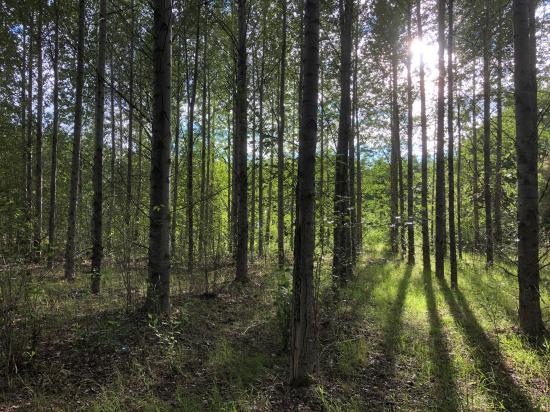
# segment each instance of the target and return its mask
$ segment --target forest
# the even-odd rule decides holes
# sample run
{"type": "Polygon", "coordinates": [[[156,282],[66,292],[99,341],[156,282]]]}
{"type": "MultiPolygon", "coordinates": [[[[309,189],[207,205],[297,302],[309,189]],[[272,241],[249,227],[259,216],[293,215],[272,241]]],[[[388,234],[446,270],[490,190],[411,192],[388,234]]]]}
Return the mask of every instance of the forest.
{"type": "Polygon", "coordinates": [[[0,411],[550,411],[550,2],[541,0],[0,0],[0,411]]]}

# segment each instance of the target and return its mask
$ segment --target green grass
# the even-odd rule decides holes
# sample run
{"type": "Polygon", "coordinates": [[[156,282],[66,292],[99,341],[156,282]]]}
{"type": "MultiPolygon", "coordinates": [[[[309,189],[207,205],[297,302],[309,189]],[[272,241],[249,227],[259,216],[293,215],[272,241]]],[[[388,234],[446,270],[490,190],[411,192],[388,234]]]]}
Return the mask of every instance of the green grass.
{"type": "MultiPolygon", "coordinates": [[[[89,278],[80,276],[74,284],[66,284],[56,272],[33,275],[26,289],[29,304],[21,305],[20,320],[30,321],[39,334],[33,337],[34,329],[24,329],[18,341],[24,355],[17,377],[12,375],[9,384],[0,381],[0,409],[15,406],[28,410],[157,411],[210,411],[289,410],[300,406],[307,410],[346,411],[381,410],[518,410],[550,410],[550,342],[534,348],[517,330],[515,279],[497,266],[487,271],[481,259],[466,255],[459,265],[459,290],[450,290],[448,283],[422,271],[421,265],[411,266],[384,257],[383,248],[374,245],[358,264],[355,279],[333,296],[327,260],[321,273],[319,351],[320,374],[312,388],[293,390],[286,385],[288,362],[285,321],[289,315],[289,273],[280,272],[263,263],[253,267],[253,281],[245,290],[228,286],[221,274],[217,298],[207,299],[188,293],[185,279],[178,279],[170,320],[144,316],[137,310],[144,295],[144,273],[134,273],[133,296],[129,307],[122,277],[114,269],[104,273],[102,294],[94,297],[87,292],[89,278]]],[[[545,307],[546,323],[550,314],[545,307]]]]}

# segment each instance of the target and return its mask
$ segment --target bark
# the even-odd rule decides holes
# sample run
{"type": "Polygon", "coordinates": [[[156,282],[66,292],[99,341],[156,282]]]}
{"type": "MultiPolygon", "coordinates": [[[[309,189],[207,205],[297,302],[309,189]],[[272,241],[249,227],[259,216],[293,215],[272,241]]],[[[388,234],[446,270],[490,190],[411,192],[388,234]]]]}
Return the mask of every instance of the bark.
{"type": "MultiPolygon", "coordinates": [[[[25,24],[23,24],[22,43],[23,41],[22,47],[23,55],[22,53],[21,76],[21,88],[20,105],[21,111],[20,115],[21,123],[21,141],[23,153],[23,157],[25,178],[25,186],[23,187],[23,191],[25,202],[25,206],[28,206],[28,197],[29,195],[27,189],[31,178],[27,173],[32,160],[29,152],[27,149],[26,135],[27,125],[27,119],[26,115],[27,111],[27,74],[27,67],[28,63],[27,56],[27,28],[25,24]]],[[[24,242],[26,248],[26,239],[24,242]]]]}
{"type": "Polygon", "coordinates": [[[351,63],[352,39],[353,0],[340,0],[340,24],[341,33],[340,56],[341,60],[340,67],[340,106],[337,148],[336,146],[335,169],[334,212],[334,235],[333,266],[332,270],[333,278],[342,284],[348,281],[352,274],[351,245],[351,223],[348,174],[349,160],[349,145],[351,137],[351,63]]]}
{"type": "Polygon", "coordinates": [[[473,75],[472,79],[473,85],[472,108],[472,157],[473,167],[472,196],[473,218],[474,240],[474,250],[478,251],[480,246],[479,225],[479,207],[478,203],[479,197],[479,177],[477,131],[477,107],[476,84],[476,62],[474,56],[473,63],[473,75]]]}
{"type": "Polygon", "coordinates": [[[533,29],[536,2],[532,0],[514,0],[512,8],[514,35],[514,88],[515,92],[516,140],[518,194],[518,272],[519,294],[519,323],[524,332],[533,339],[542,335],[544,328],[540,307],[539,238],[538,177],[537,165],[538,161],[537,96],[535,42],[535,33],[533,29]]]}
{"type": "Polygon", "coordinates": [[[444,278],[444,264],[446,240],[445,221],[445,170],[444,147],[444,109],[445,63],[444,58],[445,36],[445,0],[438,0],[438,41],[439,45],[438,58],[438,85],[437,108],[437,141],[436,164],[436,211],[435,216],[436,220],[435,235],[435,255],[436,275],[440,278],[444,278]]]}
{"type": "Polygon", "coordinates": [[[355,137],[357,133],[356,129],[358,120],[357,115],[357,107],[358,103],[357,94],[357,81],[358,59],[357,53],[358,41],[357,34],[354,32],[353,51],[354,55],[353,60],[352,90],[353,94],[351,113],[351,130],[349,148],[348,166],[349,172],[349,186],[350,204],[349,208],[351,217],[351,254],[352,264],[355,265],[357,256],[356,227],[357,220],[356,217],[356,198],[355,185],[356,181],[355,160],[355,137]]]}
{"type": "Polygon", "coordinates": [[[91,232],[92,242],[91,273],[91,292],[97,295],[100,291],[101,267],[103,255],[102,228],[103,188],[103,150],[104,128],[105,94],[105,73],[106,31],[107,7],[106,0],[100,0],[98,42],[98,49],[96,73],[95,116],[94,159],[92,176],[93,192],[91,232]]]}
{"type": "Polygon", "coordinates": [[[110,93],[110,129],[111,139],[110,162],[110,172],[109,187],[110,205],[107,217],[106,228],[108,248],[111,252],[112,247],[113,229],[113,223],[115,208],[115,200],[116,196],[115,187],[116,159],[116,129],[115,106],[115,93],[114,82],[113,59],[113,52],[111,51],[110,56],[109,69],[111,78],[110,93]]]}
{"type": "MultiPolygon", "coordinates": [[[[128,137],[127,160],[126,204],[125,211],[125,225],[127,232],[127,236],[130,236],[130,242],[133,242],[133,238],[131,225],[132,207],[132,199],[133,161],[133,152],[134,148],[133,135],[133,124],[134,90],[134,83],[135,33],[136,18],[135,15],[135,4],[134,0],[131,0],[130,6],[131,8],[131,32],[130,36],[129,71],[129,102],[128,125],[128,137]]],[[[127,249],[131,251],[131,247],[127,249]]]]}
{"type": "Polygon", "coordinates": [[[78,30],[76,79],[73,142],[71,169],[70,187],[67,232],[67,238],[65,254],[65,278],[68,280],[74,280],[75,239],[76,229],[76,218],[79,180],[81,140],[82,130],[83,97],[84,75],[84,49],[85,27],[85,0],[79,0],[79,11],[78,30]]]}
{"type": "Polygon", "coordinates": [[[265,253],[264,248],[264,175],[263,171],[264,155],[264,113],[263,109],[264,91],[265,50],[265,39],[262,45],[262,53],[260,65],[259,88],[259,123],[258,127],[259,131],[259,144],[258,187],[258,252],[259,256],[264,256],[265,253]]]}
{"type": "Polygon", "coordinates": [[[48,263],[48,267],[52,268],[55,248],[56,220],[56,211],[57,207],[56,203],[57,189],[57,151],[59,123],[59,109],[58,105],[59,101],[59,5],[57,1],[54,6],[55,10],[54,42],[53,61],[52,60],[54,78],[53,89],[53,120],[52,131],[51,154],[50,192],[49,207],[48,230],[48,249],[47,253],[48,263]]]}
{"type": "MultiPolygon", "coordinates": [[[[457,99],[457,112],[458,150],[457,157],[458,155],[457,170],[457,229],[458,251],[458,255],[461,260],[462,258],[463,246],[462,223],[462,176],[462,126],[460,95],[457,99]]],[[[458,91],[461,92],[460,80],[459,82],[458,91]]]]}
{"type": "Polygon", "coordinates": [[[277,197],[278,218],[277,223],[278,263],[279,268],[284,267],[284,191],[283,183],[284,171],[284,145],[285,123],[285,82],[286,60],[286,43],[287,21],[287,4],[286,0],[281,0],[282,8],[282,29],[281,34],[282,38],[281,49],[280,75],[279,84],[280,88],[279,95],[279,117],[277,139],[277,156],[278,160],[277,175],[278,179],[277,190],[278,190],[277,197]]]}
{"type": "Polygon", "coordinates": [[[485,26],[483,32],[483,73],[484,115],[483,151],[484,165],[484,177],[483,181],[484,187],[485,217],[485,241],[486,261],[489,266],[493,264],[493,224],[492,213],[491,178],[492,172],[490,140],[491,127],[490,98],[491,93],[490,76],[490,52],[489,45],[490,39],[489,32],[489,6],[485,0],[485,26]]]}
{"type": "MultiPolygon", "coordinates": [[[[319,241],[323,249],[326,241],[325,226],[325,221],[326,217],[324,196],[325,188],[325,149],[326,151],[324,120],[325,115],[324,108],[324,71],[322,65],[320,68],[320,112],[319,131],[320,145],[319,168],[319,188],[318,192],[321,200],[319,203],[319,218],[320,222],[319,227],[319,241]]],[[[319,46],[321,49],[323,45],[321,41],[319,46]]],[[[324,60],[320,55],[320,61],[324,60]]]]}
{"type": "Polygon", "coordinates": [[[494,245],[496,248],[498,254],[502,240],[502,218],[501,201],[503,193],[502,192],[502,130],[503,124],[502,101],[503,97],[502,84],[502,56],[499,51],[497,59],[497,83],[496,106],[497,114],[496,123],[495,164],[494,195],[494,245]]]}
{"type": "MultiPolygon", "coordinates": [[[[421,107],[420,111],[421,123],[421,144],[422,148],[421,163],[421,198],[422,220],[422,246],[423,266],[424,272],[431,272],[430,251],[430,246],[428,206],[428,175],[427,128],[426,107],[425,84],[425,76],[423,56],[420,56],[419,75],[420,99],[421,107]]],[[[416,5],[416,15],[418,36],[421,40],[423,36],[421,14],[421,3],[419,0],[416,5]]]]}
{"type": "Polygon", "coordinates": [[[179,179],[180,167],[179,163],[180,157],[180,125],[182,92],[181,90],[180,67],[180,62],[178,58],[178,62],[176,72],[176,90],[175,125],[175,130],[174,137],[175,143],[172,190],[172,202],[170,248],[170,253],[172,258],[175,258],[176,254],[176,232],[178,212],[178,197],[179,179]]]}
{"type": "MultiPolygon", "coordinates": [[[[414,220],[414,184],[413,179],[414,175],[413,166],[413,97],[411,69],[411,55],[407,52],[407,141],[407,219],[406,223],[407,227],[408,252],[407,259],[408,264],[415,264],[414,220]]],[[[409,8],[408,12],[407,29],[407,37],[409,44],[412,40],[411,28],[412,10],[409,8]]],[[[412,7],[412,3],[408,6],[412,7]]]]}
{"type": "Polygon", "coordinates": [[[247,0],[238,0],[238,33],[237,56],[237,82],[236,105],[236,131],[235,138],[236,166],[237,172],[235,181],[236,187],[237,223],[236,238],[236,271],[235,280],[242,283],[248,281],[248,204],[247,200],[248,196],[247,165],[247,110],[248,106],[247,89],[247,13],[247,0]]]}
{"type": "Polygon", "coordinates": [[[150,216],[148,265],[149,279],[146,303],[148,310],[168,315],[170,311],[169,291],[170,287],[170,260],[169,237],[170,230],[169,211],[169,189],[171,133],[170,127],[171,113],[171,78],[172,0],[155,0],[153,4],[154,16],[153,36],[154,40],[153,55],[153,121],[152,126],[150,192],[150,216]]]}
{"type": "Polygon", "coordinates": [[[457,262],[456,239],[455,214],[455,200],[454,185],[455,181],[454,174],[454,111],[454,107],[453,92],[454,94],[453,73],[454,69],[453,64],[454,29],[453,22],[453,0],[448,0],[448,70],[448,126],[448,183],[449,187],[448,192],[449,239],[449,251],[451,287],[458,288],[457,277],[457,262]]]}
{"type": "Polygon", "coordinates": [[[43,7],[41,2],[40,4],[38,18],[38,24],[36,36],[37,46],[37,111],[36,130],[35,153],[35,173],[34,218],[33,256],[35,261],[39,260],[41,256],[42,242],[42,218],[43,213],[42,209],[43,201],[43,116],[43,60],[42,37],[43,26],[42,22],[43,16],[43,7]]]}
{"type": "Polygon", "coordinates": [[[399,157],[398,153],[399,137],[399,119],[397,97],[397,58],[395,48],[398,46],[394,44],[392,52],[391,63],[391,128],[390,182],[390,241],[392,254],[396,256],[399,250],[398,237],[400,224],[398,215],[399,211],[399,157]]]}
{"type": "Polygon", "coordinates": [[[293,278],[293,311],[291,325],[291,357],[290,382],[296,386],[309,383],[316,364],[315,303],[313,280],[315,183],[315,154],[317,134],[317,114],[319,67],[319,0],[306,0],[304,18],[304,44],[302,56],[302,70],[303,74],[299,147],[298,180],[296,195],[296,219],[293,278]]]}
{"type": "MultiPolygon", "coordinates": [[[[26,169],[26,221],[28,230],[31,230],[32,220],[32,212],[33,196],[32,179],[33,181],[32,165],[33,157],[32,146],[33,134],[32,136],[33,122],[33,113],[32,109],[33,97],[33,54],[34,18],[31,12],[30,18],[29,31],[29,46],[27,67],[28,71],[27,80],[28,91],[27,100],[27,121],[28,119],[27,129],[26,154],[27,158],[26,169]]],[[[28,241],[32,240],[32,236],[28,236],[28,241]]],[[[32,241],[28,243],[32,248],[32,241]]]]}
{"type": "Polygon", "coordinates": [[[251,209],[251,214],[250,225],[251,229],[249,239],[249,252],[252,260],[254,254],[256,230],[256,188],[257,184],[256,179],[257,172],[256,157],[256,131],[257,133],[256,124],[256,85],[257,79],[256,71],[257,67],[256,58],[256,53],[253,57],[252,76],[252,161],[251,172],[252,176],[251,187],[251,197],[250,201],[251,209]]]}
{"type": "MultiPolygon", "coordinates": [[[[203,62],[202,71],[203,71],[201,105],[201,150],[200,154],[201,158],[201,167],[200,172],[201,174],[200,189],[199,222],[199,258],[202,262],[203,269],[206,268],[206,262],[205,229],[206,223],[205,218],[206,206],[205,202],[206,188],[206,119],[207,115],[206,111],[207,95],[207,43],[208,39],[206,30],[203,38],[204,44],[203,62]]],[[[207,273],[205,270],[205,291],[208,291],[208,280],[207,273]]],[[[205,26],[207,26],[207,22],[205,22],[205,26]]]]}
{"type": "Polygon", "coordinates": [[[201,2],[198,2],[196,21],[197,27],[195,43],[194,65],[192,85],[189,93],[189,77],[188,80],[188,101],[189,111],[187,136],[188,140],[187,145],[187,231],[188,238],[187,243],[188,248],[187,253],[187,269],[189,274],[193,273],[194,259],[194,217],[193,213],[194,209],[193,190],[194,134],[194,113],[196,97],[196,93],[198,80],[198,62],[200,43],[200,24],[201,2]]]}

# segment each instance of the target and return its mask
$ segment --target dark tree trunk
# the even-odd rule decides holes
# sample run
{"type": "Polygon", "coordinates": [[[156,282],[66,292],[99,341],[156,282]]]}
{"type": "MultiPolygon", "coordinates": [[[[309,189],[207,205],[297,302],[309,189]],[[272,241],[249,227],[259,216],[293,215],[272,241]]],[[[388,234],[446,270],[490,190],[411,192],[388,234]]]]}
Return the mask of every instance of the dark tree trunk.
{"type": "Polygon", "coordinates": [[[296,217],[293,280],[293,312],[291,324],[291,355],[290,382],[296,386],[309,383],[317,361],[316,349],[315,302],[313,279],[314,225],[315,190],[315,156],[317,133],[317,113],[319,69],[319,1],[313,0],[306,0],[304,18],[304,45],[302,55],[302,74],[303,72],[299,150],[298,177],[296,196],[296,217]]]}
{"type": "MultiPolygon", "coordinates": [[[[413,97],[411,69],[411,57],[409,52],[407,55],[407,157],[407,218],[406,223],[407,227],[408,253],[407,262],[411,265],[415,263],[414,218],[414,184],[413,180],[414,176],[413,163],[413,97]]],[[[411,27],[412,2],[409,6],[407,25],[407,38],[409,45],[412,40],[411,27]]]]}
{"type": "Polygon", "coordinates": [[[196,93],[198,80],[198,64],[200,41],[200,24],[201,2],[198,2],[196,21],[197,27],[195,45],[194,65],[192,85],[189,93],[189,77],[188,80],[188,102],[189,110],[187,136],[188,140],[187,145],[187,231],[188,236],[187,241],[188,250],[187,251],[187,269],[189,274],[192,274],[194,263],[194,221],[193,178],[194,136],[194,113],[196,97],[196,93]]]}
{"type": "Polygon", "coordinates": [[[398,148],[399,142],[399,119],[397,97],[397,68],[396,43],[392,51],[391,64],[391,129],[390,183],[390,240],[392,255],[397,256],[399,248],[399,242],[398,238],[400,222],[398,217],[399,209],[399,152],[398,148]]]}
{"type": "MultiPolygon", "coordinates": [[[[429,221],[428,210],[428,173],[427,130],[426,105],[425,86],[425,80],[424,63],[422,55],[420,56],[419,77],[421,110],[420,114],[421,120],[421,144],[422,148],[421,163],[421,197],[422,219],[422,244],[423,268],[425,272],[431,272],[430,251],[429,221]]],[[[418,36],[421,40],[423,36],[421,14],[421,1],[419,0],[416,5],[416,15],[418,36]]]]}
{"type": "Polygon", "coordinates": [[[334,227],[333,278],[343,284],[352,276],[351,245],[351,232],[350,227],[351,219],[349,207],[349,183],[348,179],[349,155],[349,144],[351,137],[351,63],[352,41],[353,0],[340,0],[341,49],[340,54],[341,61],[340,70],[340,104],[338,134],[335,163],[334,215],[335,223],[334,227]]]}
{"type": "Polygon", "coordinates": [[[445,0],[438,0],[438,40],[439,48],[438,73],[437,120],[437,141],[436,164],[436,214],[435,241],[436,275],[440,278],[444,278],[444,264],[446,241],[445,218],[445,170],[444,147],[444,108],[445,99],[444,95],[445,77],[445,63],[444,58],[445,36],[445,0]]]}
{"type": "Polygon", "coordinates": [[[258,97],[259,101],[259,124],[258,128],[259,132],[258,177],[258,253],[260,257],[264,255],[265,251],[264,250],[264,172],[263,168],[264,158],[264,113],[263,109],[264,89],[265,50],[265,40],[262,45],[262,53],[260,65],[259,86],[259,93],[258,97]]]}
{"type": "MultiPolygon", "coordinates": [[[[206,196],[206,128],[207,114],[206,110],[207,102],[207,43],[208,39],[207,35],[207,31],[205,31],[204,38],[204,47],[202,73],[203,77],[202,84],[201,113],[201,150],[200,154],[201,158],[201,167],[200,171],[201,175],[200,188],[199,221],[199,258],[202,264],[204,270],[206,267],[206,262],[205,227],[207,223],[205,220],[206,204],[205,194],[206,196]]],[[[206,269],[205,272],[205,292],[208,292],[208,279],[206,269]]],[[[207,22],[205,22],[205,26],[207,27],[207,22]]]]}
{"type": "Polygon", "coordinates": [[[53,84],[53,119],[52,132],[51,155],[50,193],[49,206],[48,235],[48,249],[47,253],[48,263],[48,267],[52,268],[55,249],[56,217],[57,175],[57,151],[59,123],[59,109],[58,105],[59,101],[59,5],[57,1],[54,6],[55,10],[54,47],[52,64],[53,64],[54,83],[53,84]]]}
{"type": "Polygon", "coordinates": [[[103,181],[103,150],[104,128],[105,92],[105,67],[106,31],[107,7],[106,0],[100,0],[98,42],[98,51],[96,71],[95,122],[94,156],[93,167],[93,197],[91,230],[92,246],[91,269],[91,292],[95,294],[99,293],[100,289],[101,271],[101,266],[103,254],[102,233],[103,181]]]}
{"type": "Polygon", "coordinates": [[[33,256],[36,261],[40,259],[42,246],[42,228],[43,176],[43,102],[43,51],[42,46],[43,26],[42,22],[43,18],[43,6],[40,2],[38,18],[38,24],[36,36],[37,46],[37,112],[36,131],[35,154],[35,173],[34,220],[33,256]]]}
{"type": "MultiPolygon", "coordinates": [[[[32,109],[33,97],[33,54],[34,18],[32,12],[30,16],[29,33],[29,46],[27,67],[28,71],[27,80],[28,91],[27,100],[27,121],[28,119],[27,129],[26,154],[27,158],[26,169],[26,221],[28,230],[30,231],[32,226],[32,216],[33,194],[32,181],[33,177],[32,168],[33,155],[32,150],[32,143],[33,137],[32,133],[33,125],[33,113],[32,109]]],[[[27,236],[28,245],[32,247],[32,237],[29,232],[27,236]]]]}
{"type": "Polygon", "coordinates": [[[483,80],[484,84],[483,88],[484,100],[484,123],[483,146],[484,170],[483,188],[485,205],[485,232],[486,236],[485,240],[486,258],[487,265],[492,265],[493,261],[493,223],[492,214],[491,183],[491,175],[492,173],[490,139],[491,128],[490,97],[491,93],[490,76],[490,55],[489,44],[490,40],[489,29],[489,7],[486,0],[485,5],[485,25],[483,31],[483,80]]]}
{"type": "Polygon", "coordinates": [[[173,173],[172,190],[171,224],[170,247],[170,254],[173,259],[176,255],[176,245],[177,241],[176,236],[176,232],[178,212],[178,197],[179,179],[180,167],[179,163],[180,157],[180,121],[181,115],[180,110],[182,97],[179,58],[176,71],[176,96],[175,119],[175,125],[174,138],[175,144],[173,173]]]}
{"type": "Polygon", "coordinates": [[[453,70],[454,72],[453,59],[454,33],[453,20],[453,0],[448,0],[448,58],[448,128],[448,183],[449,187],[448,192],[449,239],[450,275],[452,288],[457,288],[457,263],[456,240],[455,213],[455,203],[454,184],[455,180],[454,175],[454,147],[453,98],[453,70]]]}
{"type": "Polygon", "coordinates": [[[253,56],[252,77],[252,158],[251,173],[252,177],[251,182],[251,196],[250,203],[251,211],[249,243],[249,253],[252,260],[254,255],[256,229],[256,193],[257,181],[256,177],[257,173],[256,140],[256,134],[257,130],[256,123],[256,94],[257,78],[256,69],[257,71],[256,52],[253,56]]]}
{"type": "Polygon", "coordinates": [[[513,0],[514,55],[514,77],[515,99],[518,200],[518,271],[519,293],[519,318],[521,329],[532,338],[540,337],[544,329],[541,312],[539,284],[540,280],[539,267],[539,239],[538,174],[537,168],[538,160],[537,98],[535,42],[535,33],[533,27],[535,23],[535,0],[513,0]]]}
{"type": "MultiPolygon", "coordinates": [[[[23,191],[25,201],[24,205],[27,206],[28,198],[29,194],[27,190],[30,178],[28,174],[29,165],[31,164],[31,157],[27,147],[26,137],[27,119],[26,115],[27,113],[27,67],[28,63],[27,58],[27,28],[25,24],[23,24],[22,41],[22,52],[23,50],[21,65],[21,74],[20,107],[21,111],[20,115],[21,125],[21,140],[23,156],[25,179],[23,191]]],[[[27,248],[27,241],[24,237],[24,247],[27,248]]],[[[26,210],[24,206],[22,210],[26,210]]]]}
{"type": "Polygon", "coordinates": [[[248,196],[247,169],[247,110],[248,106],[247,89],[247,46],[246,42],[247,38],[247,0],[238,0],[238,34],[237,57],[237,82],[236,105],[236,129],[235,140],[236,166],[237,172],[235,182],[236,186],[237,206],[236,270],[235,280],[239,282],[246,282],[248,279],[248,205],[247,200],[248,196]]]}
{"type": "Polygon", "coordinates": [[[478,251],[480,246],[479,225],[479,207],[478,203],[479,199],[479,178],[478,155],[477,130],[477,107],[476,84],[476,62],[474,56],[473,63],[473,75],[472,79],[473,85],[472,108],[472,157],[473,167],[472,196],[473,218],[474,240],[474,250],[478,251]]]}
{"type": "MultiPolygon", "coordinates": [[[[133,237],[131,224],[132,208],[132,199],[133,161],[133,152],[134,148],[133,135],[133,123],[134,91],[134,76],[135,30],[134,28],[136,23],[135,10],[135,4],[134,0],[131,0],[131,30],[130,39],[129,68],[129,101],[128,124],[128,137],[127,160],[126,204],[125,211],[125,225],[130,242],[133,242],[133,237]]],[[[131,246],[127,249],[131,252],[131,246]]]]}
{"type": "Polygon", "coordinates": [[[171,133],[170,127],[171,113],[171,78],[172,0],[155,0],[153,4],[154,12],[154,21],[153,34],[154,38],[153,57],[153,115],[151,148],[150,205],[149,251],[148,256],[149,283],[147,293],[147,303],[148,310],[165,314],[169,314],[170,310],[169,292],[170,288],[170,260],[169,237],[170,230],[169,211],[169,188],[171,133]]]}
{"type": "MultiPolygon", "coordinates": [[[[462,259],[463,246],[462,223],[462,152],[462,131],[461,104],[461,100],[459,95],[457,101],[457,112],[458,150],[457,157],[458,155],[457,168],[457,229],[458,251],[459,258],[462,259]]],[[[458,90],[460,94],[461,89],[460,82],[459,84],[458,90]]]]}
{"type": "Polygon", "coordinates": [[[74,124],[70,187],[68,216],[67,231],[67,238],[65,254],[65,278],[68,280],[74,280],[75,239],[76,229],[76,219],[80,162],[80,155],[82,128],[83,95],[84,77],[84,49],[85,27],[85,0],[79,0],[79,12],[78,31],[76,79],[74,124]]]}
{"type": "Polygon", "coordinates": [[[352,90],[353,96],[351,112],[351,129],[349,143],[348,167],[349,171],[349,193],[350,203],[349,207],[351,218],[350,237],[351,235],[351,254],[352,264],[355,265],[357,257],[356,226],[357,221],[356,216],[356,195],[355,188],[356,178],[355,149],[356,151],[355,142],[356,130],[358,121],[357,116],[357,107],[358,103],[357,94],[357,76],[358,62],[357,53],[358,41],[357,36],[354,32],[353,51],[354,55],[353,60],[352,90]]]}
{"type": "Polygon", "coordinates": [[[108,244],[107,246],[109,251],[112,252],[113,222],[116,202],[115,201],[116,196],[115,185],[116,163],[116,129],[115,106],[115,91],[114,82],[113,59],[113,51],[110,52],[110,61],[109,66],[111,86],[110,87],[110,131],[111,137],[110,160],[110,172],[109,187],[110,205],[106,225],[107,240],[108,244]]]}
{"type": "Polygon", "coordinates": [[[277,139],[278,172],[277,199],[278,216],[277,220],[278,267],[281,268],[284,266],[284,191],[283,183],[284,177],[284,145],[285,123],[285,91],[286,51],[287,14],[287,4],[286,0],[281,0],[282,10],[282,27],[281,60],[280,65],[279,117],[277,139]]]}
{"type": "Polygon", "coordinates": [[[500,51],[498,52],[497,73],[497,84],[496,107],[497,113],[496,124],[495,161],[494,199],[494,245],[496,248],[498,254],[502,240],[502,213],[501,209],[502,189],[502,124],[503,120],[502,105],[503,94],[502,87],[502,56],[500,51]]]}

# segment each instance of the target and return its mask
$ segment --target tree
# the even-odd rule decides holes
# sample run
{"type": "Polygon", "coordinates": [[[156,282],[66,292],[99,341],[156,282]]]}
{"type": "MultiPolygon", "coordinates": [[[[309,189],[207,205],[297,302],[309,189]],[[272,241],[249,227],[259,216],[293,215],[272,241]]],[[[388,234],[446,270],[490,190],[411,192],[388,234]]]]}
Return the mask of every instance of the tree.
{"type": "Polygon", "coordinates": [[[171,132],[170,128],[171,114],[171,60],[172,38],[172,0],[155,0],[153,4],[154,17],[153,34],[154,43],[153,48],[153,113],[151,155],[149,231],[149,240],[148,263],[149,279],[146,306],[149,311],[166,314],[170,313],[170,304],[169,293],[170,289],[169,208],[169,187],[171,132]]]}
{"type": "Polygon", "coordinates": [[[236,80],[237,84],[236,101],[236,132],[235,136],[236,170],[236,177],[235,181],[236,187],[237,222],[236,263],[236,275],[235,280],[242,283],[248,281],[248,204],[247,193],[248,189],[247,176],[247,110],[248,106],[247,91],[247,47],[246,43],[247,37],[247,4],[246,0],[238,0],[238,32],[237,55],[237,76],[236,80]]]}
{"type": "Polygon", "coordinates": [[[59,4],[57,0],[54,5],[55,20],[54,27],[54,48],[52,60],[54,80],[53,87],[53,119],[52,132],[51,155],[50,190],[48,228],[48,247],[47,258],[49,267],[53,267],[53,260],[56,226],[56,211],[57,181],[57,154],[59,123],[59,4]]]}
{"type": "Polygon", "coordinates": [[[107,29],[106,21],[107,17],[107,9],[106,0],[100,0],[98,40],[98,50],[96,72],[95,113],[95,121],[93,175],[93,196],[92,219],[91,225],[92,237],[91,278],[91,289],[92,293],[96,294],[100,292],[101,266],[103,255],[103,246],[102,237],[103,227],[102,223],[103,203],[103,150],[104,128],[105,96],[106,35],[107,29]]]}
{"type": "MultiPolygon", "coordinates": [[[[408,264],[415,264],[415,259],[414,223],[414,192],[413,179],[414,175],[413,164],[413,96],[411,70],[411,53],[408,51],[406,64],[407,70],[407,156],[407,219],[408,259],[407,257],[408,264]]],[[[411,28],[412,0],[408,6],[407,35],[407,39],[409,46],[412,39],[411,28]]]]}
{"type": "Polygon", "coordinates": [[[453,115],[454,105],[453,86],[454,88],[453,77],[454,68],[453,57],[454,35],[453,16],[453,0],[448,0],[448,93],[448,151],[448,206],[449,228],[449,242],[451,286],[457,288],[457,262],[456,239],[455,214],[455,196],[454,191],[455,187],[454,168],[454,120],[453,115]]]}
{"type": "Polygon", "coordinates": [[[522,330],[532,338],[540,336],[544,329],[540,305],[539,240],[538,177],[537,167],[538,153],[536,60],[535,49],[535,0],[513,0],[514,57],[514,85],[516,128],[517,177],[518,187],[518,272],[519,294],[519,320],[522,330]]]}
{"type": "MultiPolygon", "coordinates": [[[[422,245],[423,267],[425,272],[431,272],[430,251],[429,229],[428,225],[429,221],[428,210],[428,173],[427,132],[426,104],[425,85],[425,76],[423,55],[420,56],[419,73],[420,102],[421,106],[420,112],[421,124],[421,144],[422,148],[421,163],[421,197],[422,219],[422,245]]],[[[421,1],[419,0],[416,5],[416,15],[418,36],[421,41],[423,37],[421,14],[421,1]]]]}
{"type": "Polygon", "coordinates": [[[279,112],[279,117],[277,139],[278,167],[277,169],[278,179],[278,196],[277,205],[278,209],[277,226],[278,252],[278,265],[281,269],[284,264],[284,202],[283,193],[284,155],[285,112],[285,87],[286,55],[287,11],[287,4],[286,0],[281,0],[282,10],[282,32],[280,72],[279,112]]]}
{"type": "Polygon", "coordinates": [[[67,238],[65,254],[65,278],[68,280],[74,280],[74,275],[75,242],[76,228],[76,216],[78,193],[78,186],[80,170],[80,158],[82,127],[83,97],[84,75],[84,48],[85,26],[85,0],[79,0],[78,40],[77,45],[77,73],[75,93],[74,125],[73,138],[69,203],[67,230],[67,238]]]}
{"type": "Polygon", "coordinates": [[[445,219],[445,180],[444,147],[444,102],[445,68],[444,54],[445,40],[445,0],[438,0],[438,42],[439,46],[438,55],[438,77],[437,116],[437,141],[436,164],[436,214],[435,241],[436,275],[442,279],[444,275],[444,264],[446,240],[445,219]]]}
{"type": "Polygon", "coordinates": [[[306,0],[304,8],[303,27],[302,70],[303,75],[298,163],[298,176],[296,196],[296,212],[293,279],[293,299],[291,325],[291,357],[290,380],[292,384],[297,386],[309,383],[309,375],[314,372],[316,361],[315,309],[315,300],[313,280],[314,225],[315,188],[315,154],[317,135],[318,89],[319,71],[319,0],[306,0]]]}
{"type": "Polygon", "coordinates": [[[348,170],[349,143],[351,136],[351,98],[350,94],[351,88],[351,63],[352,41],[353,0],[340,0],[340,25],[341,33],[340,56],[340,105],[338,135],[335,163],[334,217],[335,221],[334,229],[333,278],[342,283],[346,282],[352,275],[351,246],[351,217],[349,207],[349,193],[348,170]]]}

